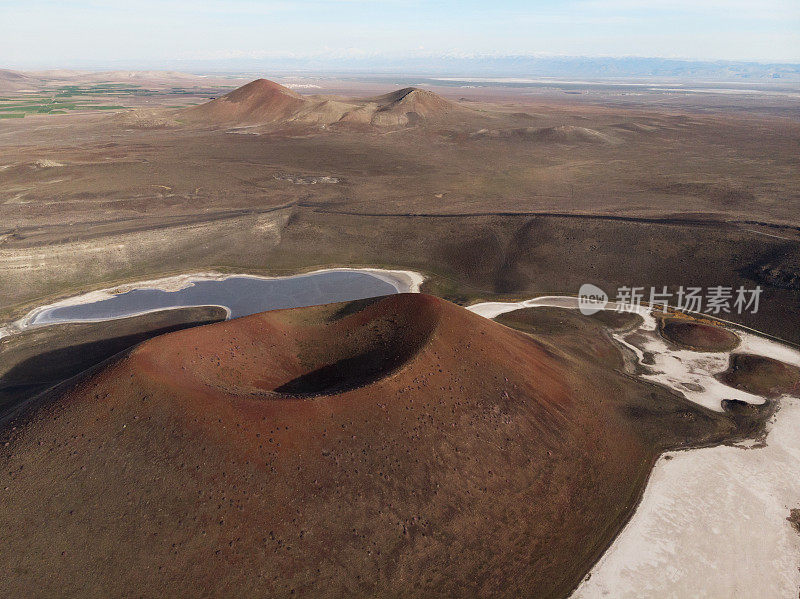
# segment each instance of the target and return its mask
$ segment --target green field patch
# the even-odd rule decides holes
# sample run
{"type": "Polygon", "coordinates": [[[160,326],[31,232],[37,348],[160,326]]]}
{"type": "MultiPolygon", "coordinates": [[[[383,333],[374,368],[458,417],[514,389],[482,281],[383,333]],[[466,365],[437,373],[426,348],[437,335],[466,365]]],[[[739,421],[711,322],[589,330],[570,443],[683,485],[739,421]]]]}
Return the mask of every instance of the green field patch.
{"type": "Polygon", "coordinates": [[[47,100],[14,100],[9,103],[0,104],[0,106],[5,107],[28,107],[37,105],[41,105],[46,103],[50,100],[46,99],[47,100]]]}
{"type": "Polygon", "coordinates": [[[11,107],[0,107],[0,112],[21,112],[26,113],[24,112],[31,113],[37,112],[40,110],[40,106],[15,106],[11,107]]]}
{"type": "Polygon", "coordinates": [[[135,94],[141,92],[142,88],[128,84],[120,83],[114,84],[110,83],[108,84],[99,84],[88,86],[73,85],[61,86],[57,89],[57,95],[64,96],[86,96],[109,95],[126,95],[135,94]]]}
{"type": "Polygon", "coordinates": [[[42,105],[21,106],[13,107],[0,107],[0,112],[15,112],[32,114],[43,113],[48,113],[56,109],[63,109],[68,107],[54,105],[52,104],[46,104],[42,105]]]}
{"type": "Polygon", "coordinates": [[[134,88],[138,88],[139,86],[126,83],[113,83],[110,82],[106,83],[100,83],[89,86],[94,89],[97,88],[125,88],[129,89],[134,88]]]}
{"type": "Polygon", "coordinates": [[[108,105],[80,104],[73,102],[49,101],[45,103],[27,104],[0,105],[0,114],[8,114],[12,113],[23,114],[62,114],[70,110],[84,111],[101,110],[99,111],[112,110],[121,110],[127,107],[120,105],[108,105]]]}
{"type": "Polygon", "coordinates": [[[9,119],[24,118],[26,114],[22,113],[0,113],[0,119],[9,119]]]}

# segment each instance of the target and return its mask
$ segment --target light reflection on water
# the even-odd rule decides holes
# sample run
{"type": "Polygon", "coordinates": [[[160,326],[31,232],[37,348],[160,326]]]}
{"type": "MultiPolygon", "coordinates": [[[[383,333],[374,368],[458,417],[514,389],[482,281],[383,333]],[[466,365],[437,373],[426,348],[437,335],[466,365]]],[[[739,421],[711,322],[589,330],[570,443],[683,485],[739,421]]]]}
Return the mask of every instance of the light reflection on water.
{"type": "Polygon", "coordinates": [[[273,279],[243,276],[233,276],[219,280],[198,280],[174,292],[157,289],[135,289],[93,302],[56,306],[40,311],[29,324],[39,325],[63,322],[96,321],[123,317],[157,310],[193,306],[221,306],[227,308],[231,319],[268,310],[299,307],[328,303],[347,301],[397,293],[397,287],[384,279],[366,272],[350,271],[331,271],[273,279]]]}

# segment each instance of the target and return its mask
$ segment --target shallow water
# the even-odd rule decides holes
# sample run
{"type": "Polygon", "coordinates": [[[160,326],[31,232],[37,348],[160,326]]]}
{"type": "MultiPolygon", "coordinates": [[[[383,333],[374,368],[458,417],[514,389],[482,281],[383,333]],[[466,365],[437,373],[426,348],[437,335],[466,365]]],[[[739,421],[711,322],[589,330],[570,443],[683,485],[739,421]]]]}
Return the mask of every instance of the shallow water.
{"type": "Polygon", "coordinates": [[[157,310],[182,307],[218,305],[228,309],[230,319],[264,311],[354,300],[396,293],[407,290],[398,282],[391,282],[390,278],[365,271],[333,270],[282,278],[265,278],[249,276],[232,276],[218,279],[189,281],[179,289],[135,288],[119,293],[108,293],[93,301],[62,303],[40,309],[29,319],[28,326],[68,322],[98,321],[129,316],[157,310]]]}

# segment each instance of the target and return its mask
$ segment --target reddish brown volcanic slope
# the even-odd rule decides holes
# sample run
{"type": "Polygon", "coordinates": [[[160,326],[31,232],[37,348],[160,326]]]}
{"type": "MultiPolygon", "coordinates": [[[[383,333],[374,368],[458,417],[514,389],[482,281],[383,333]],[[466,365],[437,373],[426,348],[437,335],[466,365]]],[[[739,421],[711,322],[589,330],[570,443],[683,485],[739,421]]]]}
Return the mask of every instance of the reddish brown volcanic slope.
{"type": "Polygon", "coordinates": [[[699,351],[730,351],[736,348],[739,343],[738,337],[733,333],[715,325],[668,317],[659,319],[659,331],[664,338],[678,346],[699,351]]]}
{"type": "Polygon", "coordinates": [[[257,79],[213,101],[183,111],[182,116],[190,120],[200,121],[212,124],[239,123],[269,123],[284,120],[297,113],[306,103],[302,96],[283,86],[265,79],[257,79]]]}
{"type": "MultiPolygon", "coordinates": [[[[2,533],[0,596],[287,596],[400,596],[404,597],[563,596],[578,582],[631,513],[656,454],[666,447],[717,441],[736,433],[735,418],[688,405],[664,391],[637,383],[608,366],[613,345],[596,320],[581,333],[592,338],[574,353],[522,333],[427,295],[398,295],[366,301],[268,313],[166,335],[148,341],[124,357],[18,414],[0,430],[0,529],[2,533]]],[[[526,315],[511,318],[524,329],[526,315]]]]}
{"type": "Polygon", "coordinates": [[[363,99],[353,98],[311,97],[306,98],[274,82],[263,79],[259,79],[207,103],[181,111],[179,115],[182,120],[207,125],[292,125],[301,127],[326,125],[367,125],[379,128],[391,128],[412,126],[425,123],[435,124],[450,120],[462,120],[466,117],[474,118],[477,113],[456,105],[431,92],[414,88],[405,88],[381,96],[363,99]]]}

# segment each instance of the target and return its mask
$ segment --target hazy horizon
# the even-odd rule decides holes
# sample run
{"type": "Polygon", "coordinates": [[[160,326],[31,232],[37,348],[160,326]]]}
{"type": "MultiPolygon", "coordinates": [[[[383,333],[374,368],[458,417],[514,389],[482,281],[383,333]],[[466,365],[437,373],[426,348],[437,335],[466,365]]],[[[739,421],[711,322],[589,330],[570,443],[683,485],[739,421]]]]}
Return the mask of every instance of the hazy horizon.
{"type": "Polygon", "coordinates": [[[513,57],[556,59],[568,57],[676,59],[697,62],[800,63],[800,3],[789,0],[769,0],[763,3],[676,0],[653,3],[636,0],[573,0],[568,2],[507,0],[496,3],[404,0],[306,0],[299,2],[210,1],[146,0],[135,3],[83,1],[66,4],[50,0],[4,2],[1,11],[7,24],[0,45],[3,67],[25,70],[61,68],[191,69],[260,65],[349,63],[378,68],[398,61],[491,60],[513,57]]]}
{"type": "Polygon", "coordinates": [[[455,56],[387,59],[300,58],[249,60],[235,59],[211,61],[169,61],[153,64],[142,64],[135,61],[122,61],[115,63],[93,62],[18,70],[29,73],[88,72],[147,72],[152,71],[177,72],[211,77],[226,76],[237,78],[281,78],[289,76],[304,78],[351,78],[365,80],[405,80],[410,85],[471,83],[524,84],[543,83],[549,81],[567,83],[615,81],[621,82],[726,83],[752,83],[796,86],[800,78],[800,63],[767,63],[736,61],[694,61],[641,57],[497,56],[457,57],[455,56]]]}

